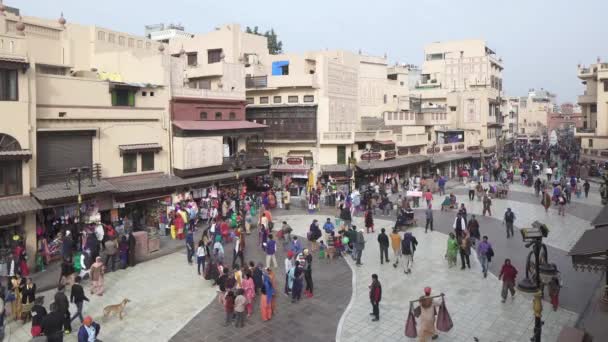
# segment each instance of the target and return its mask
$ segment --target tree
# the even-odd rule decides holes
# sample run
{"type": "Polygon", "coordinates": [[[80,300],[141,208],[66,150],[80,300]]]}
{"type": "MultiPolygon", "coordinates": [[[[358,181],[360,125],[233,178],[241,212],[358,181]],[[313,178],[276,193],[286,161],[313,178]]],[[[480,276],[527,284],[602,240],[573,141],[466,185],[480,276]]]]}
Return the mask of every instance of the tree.
{"type": "Polygon", "coordinates": [[[266,32],[262,34],[259,30],[258,26],[255,26],[253,29],[247,25],[246,29],[246,33],[248,33],[263,36],[267,38],[268,46],[269,53],[274,55],[283,53],[282,45],[282,41],[278,40],[278,37],[273,28],[271,30],[266,32]]]}

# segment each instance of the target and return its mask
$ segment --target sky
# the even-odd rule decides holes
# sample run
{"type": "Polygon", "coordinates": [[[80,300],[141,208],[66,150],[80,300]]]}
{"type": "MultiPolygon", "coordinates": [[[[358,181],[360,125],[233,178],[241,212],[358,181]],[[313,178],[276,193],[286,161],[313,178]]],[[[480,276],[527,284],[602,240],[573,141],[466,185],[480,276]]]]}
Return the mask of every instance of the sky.
{"type": "Polygon", "coordinates": [[[181,23],[189,33],[207,32],[222,24],[239,23],[243,26],[259,26],[262,30],[274,28],[286,52],[326,49],[346,49],[355,52],[361,49],[365,54],[388,55],[389,61],[421,65],[424,57],[423,46],[432,42],[459,39],[483,39],[504,60],[503,85],[508,96],[525,96],[530,88],[543,88],[557,94],[559,102],[575,102],[578,95],[582,94],[583,86],[576,76],[578,64],[594,63],[598,57],[608,63],[608,26],[605,21],[608,10],[608,0],[459,0],[373,0],[308,0],[304,1],[290,0],[277,1],[263,0],[175,0],[171,1],[151,0],[3,0],[6,5],[20,8],[22,15],[58,18],[62,11],[69,22],[96,25],[143,36],[144,25],[159,23],[181,23]]]}

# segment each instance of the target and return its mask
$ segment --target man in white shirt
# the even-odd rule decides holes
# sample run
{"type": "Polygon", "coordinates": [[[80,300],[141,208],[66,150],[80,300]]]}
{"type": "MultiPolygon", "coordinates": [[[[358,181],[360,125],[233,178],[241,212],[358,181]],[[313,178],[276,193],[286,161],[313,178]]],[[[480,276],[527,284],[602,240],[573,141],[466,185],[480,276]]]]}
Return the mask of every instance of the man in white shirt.
{"type": "Polygon", "coordinates": [[[551,167],[547,167],[545,171],[548,183],[549,182],[550,182],[552,177],[553,171],[551,167]]]}

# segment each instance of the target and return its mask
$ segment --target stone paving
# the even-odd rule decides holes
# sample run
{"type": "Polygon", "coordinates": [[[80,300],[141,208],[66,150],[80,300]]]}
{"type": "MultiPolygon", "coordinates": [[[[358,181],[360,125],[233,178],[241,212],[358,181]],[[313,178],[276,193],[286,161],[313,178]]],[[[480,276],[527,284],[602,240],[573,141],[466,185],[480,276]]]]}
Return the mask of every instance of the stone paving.
{"type": "MultiPolygon", "coordinates": [[[[187,264],[185,253],[179,252],[137,265],[136,267],[106,274],[105,281],[105,292],[103,296],[89,296],[89,283],[85,281],[84,288],[91,302],[85,302],[84,313],[90,315],[101,324],[101,333],[99,338],[105,342],[161,342],[168,341],[181,327],[214,299],[217,291],[196,274],[196,268],[187,264]],[[102,309],[107,305],[120,303],[124,297],[132,301],[127,305],[123,321],[113,316],[104,321],[102,317],[102,309]]],[[[7,325],[5,341],[30,341],[31,337],[30,333],[31,323],[24,325],[20,323],[13,322],[7,325]]],[[[77,330],[81,325],[77,318],[72,325],[74,331],[71,335],[65,336],[64,341],[77,341],[77,330]]],[[[52,302],[55,290],[44,292],[46,308],[52,302]]],[[[76,309],[72,303],[70,309],[73,314],[76,309]]]]}
{"type": "MultiPolygon", "coordinates": [[[[182,341],[244,341],[253,342],[284,341],[323,342],[335,340],[338,323],[351,298],[352,277],[350,268],[341,257],[330,264],[325,260],[318,260],[318,253],[313,255],[312,274],[315,294],[313,298],[303,297],[300,302],[292,304],[289,297],[284,295],[285,275],[283,263],[285,256],[284,248],[278,247],[277,260],[279,267],[275,269],[279,290],[277,298],[277,309],[270,321],[262,322],[259,305],[259,296],[256,300],[252,315],[246,322],[245,327],[236,329],[233,325],[229,327],[224,326],[225,313],[223,308],[216,300],[198,314],[170,340],[175,342],[182,341]]],[[[247,237],[245,261],[266,262],[262,249],[257,245],[258,235],[254,233],[247,237]]],[[[294,227],[307,227],[310,222],[306,215],[295,220],[287,219],[294,227]]],[[[233,244],[226,247],[226,256],[232,256],[233,244]]],[[[296,229],[297,235],[306,236],[303,229],[296,229]]],[[[275,227],[279,227],[282,218],[277,217],[275,227]]]]}

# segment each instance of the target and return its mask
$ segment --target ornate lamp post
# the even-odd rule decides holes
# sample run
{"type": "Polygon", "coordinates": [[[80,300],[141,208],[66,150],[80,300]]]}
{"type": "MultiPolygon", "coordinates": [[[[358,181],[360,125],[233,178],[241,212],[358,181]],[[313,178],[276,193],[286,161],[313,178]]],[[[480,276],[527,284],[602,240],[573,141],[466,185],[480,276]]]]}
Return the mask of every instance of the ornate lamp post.
{"type": "Polygon", "coordinates": [[[71,189],[70,185],[75,181],[77,185],[77,207],[78,231],[76,235],[79,235],[82,225],[81,213],[82,197],[82,183],[87,177],[90,182],[89,187],[94,187],[95,185],[93,178],[93,173],[91,167],[85,166],[68,169],[66,176],[66,190],[71,189]]]}

